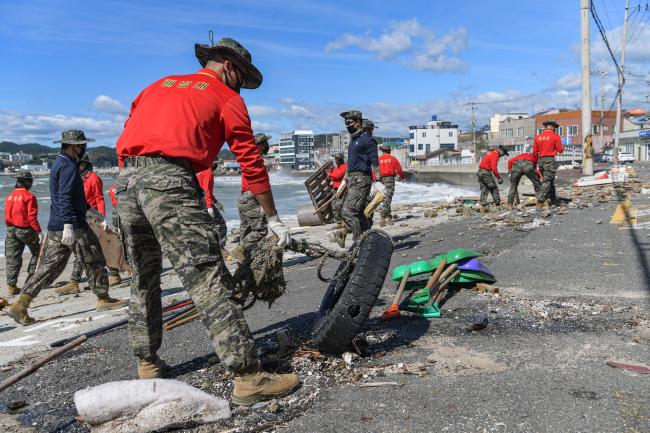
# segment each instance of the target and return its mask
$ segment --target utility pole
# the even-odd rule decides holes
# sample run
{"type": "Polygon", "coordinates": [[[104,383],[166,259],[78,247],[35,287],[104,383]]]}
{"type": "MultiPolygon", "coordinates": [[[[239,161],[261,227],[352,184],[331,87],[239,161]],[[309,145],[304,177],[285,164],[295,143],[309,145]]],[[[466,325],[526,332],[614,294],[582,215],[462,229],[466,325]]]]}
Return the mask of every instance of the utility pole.
{"type": "Polygon", "coordinates": [[[593,151],[592,142],[592,121],[591,98],[591,79],[590,56],[590,0],[581,0],[581,67],[582,89],[582,111],[581,116],[582,138],[583,140],[582,147],[583,152],[582,159],[583,175],[593,175],[593,162],[592,155],[593,151]]]}
{"type": "Polygon", "coordinates": [[[469,102],[464,105],[469,106],[471,113],[471,117],[472,139],[472,148],[474,155],[474,161],[477,162],[479,161],[478,156],[476,145],[476,136],[475,132],[476,122],[476,117],[475,113],[476,109],[476,102],[469,102]]]}
{"type": "Polygon", "coordinates": [[[626,1],[622,46],[621,49],[621,60],[619,76],[619,89],[617,101],[616,124],[615,126],[616,130],[613,153],[613,162],[618,164],[618,154],[620,134],[621,125],[622,103],[623,88],[625,81],[624,75],[625,69],[624,63],[625,61],[625,51],[627,38],[627,34],[629,10],[629,0],[626,1]]]}

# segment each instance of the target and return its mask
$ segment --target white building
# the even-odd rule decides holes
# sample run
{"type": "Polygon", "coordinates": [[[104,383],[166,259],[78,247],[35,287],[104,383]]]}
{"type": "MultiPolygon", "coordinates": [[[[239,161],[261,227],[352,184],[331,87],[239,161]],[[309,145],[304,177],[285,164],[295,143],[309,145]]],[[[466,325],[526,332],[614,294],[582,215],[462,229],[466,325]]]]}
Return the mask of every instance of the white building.
{"type": "Polygon", "coordinates": [[[500,123],[509,118],[514,119],[525,119],[529,117],[529,114],[521,112],[520,113],[514,112],[508,113],[497,113],[493,115],[490,119],[490,133],[495,134],[499,132],[500,123]]]}
{"type": "Polygon", "coordinates": [[[20,166],[20,169],[25,170],[27,170],[33,172],[47,172],[48,170],[48,166],[47,162],[43,162],[41,165],[29,164],[25,164],[20,166]]]}
{"type": "Polygon", "coordinates": [[[280,163],[282,167],[295,170],[314,168],[314,133],[310,130],[298,130],[291,133],[282,134],[280,138],[280,163]]]}
{"type": "Polygon", "coordinates": [[[458,149],[458,134],[459,136],[458,126],[449,122],[438,120],[434,114],[431,121],[424,125],[409,126],[409,155],[411,159],[417,159],[422,160],[427,159],[428,155],[441,149],[454,150],[458,149]]]}
{"type": "Polygon", "coordinates": [[[33,156],[30,154],[19,152],[20,153],[11,154],[9,160],[9,161],[14,162],[28,162],[32,160],[33,156]]]}

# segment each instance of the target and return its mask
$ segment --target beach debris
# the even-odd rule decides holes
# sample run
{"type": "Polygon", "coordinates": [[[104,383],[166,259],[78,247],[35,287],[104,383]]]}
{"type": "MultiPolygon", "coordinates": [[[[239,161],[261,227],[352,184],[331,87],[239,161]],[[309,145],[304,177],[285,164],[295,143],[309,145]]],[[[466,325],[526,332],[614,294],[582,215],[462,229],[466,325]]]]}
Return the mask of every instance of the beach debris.
{"type": "Polygon", "coordinates": [[[367,388],[382,387],[397,386],[401,386],[403,385],[396,382],[367,382],[359,384],[360,389],[361,388],[367,388]]]}
{"type": "Polygon", "coordinates": [[[24,400],[17,400],[7,403],[7,407],[10,411],[14,411],[22,408],[26,406],[27,406],[27,402],[24,400]]]}
{"type": "Polygon", "coordinates": [[[632,372],[642,374],[650,374],[650,367],[643,364],[635,363],[622,362],[612,361],[607,361],[606,364],[613,368],[621,369],[632,372]]]}
{"type": "Polygon", "coordinates": [[[80,417],[93,427],[94,433],[141,433],[166,429],[172,427],[188,427],[194,425],[214,422],[231,417],[229,404],[226,400],[217,398],[192,386],[180,381],[164,379],[149,379],[111,382],[77,391],[74,395],[74,402],[80,417]]]}
{"type": "Polygon", "coordinates": [[[530,223],[529,223],[522,225],[522,229],[525,230],[531,230],[544,226],[550,225],[550,221],[548,219],[538,218],[534,218],[534,220],[530,223]]]}
{"type": "Polygon", "coordinates": [[[485,315],[484,315],[476,321],[470,326],[468,330],[472,332],[474,332],[482,330],[486,328],[487,328],[489,321],[487,316],[485,315]]]}

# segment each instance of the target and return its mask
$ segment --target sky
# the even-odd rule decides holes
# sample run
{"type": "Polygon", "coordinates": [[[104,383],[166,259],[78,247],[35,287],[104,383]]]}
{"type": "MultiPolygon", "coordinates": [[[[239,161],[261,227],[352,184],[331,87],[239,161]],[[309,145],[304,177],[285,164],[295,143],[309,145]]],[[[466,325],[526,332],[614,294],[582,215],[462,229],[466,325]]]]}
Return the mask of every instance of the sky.
{"type": "MultiPolygon", "coordinates": [[[[1,0],[0,9],[0,141],[52,143],[64,129],[79,128],[98,140],[95,145],[113,146],[122,129],[131,102],[145,86],[167,75],[189,73],[201,68],[194,55],[194,42],[209,43],[208,32],[236,39],[248,49],[265,79],[260,89],[242,91],[256,132],[270,133],[277,139],[281,133],[307,128],[317,133],[338,131],[344,128],[339,112],[358,108],[378,125],[377,135],[406,137],[409,125],[425,124],[434,114],[467,130],[470,117],[467,102],[478,102],[477,126],[486,125],[492,113],[512,111],[534,112],[550,108],[574,108],[580,105],[580,0],[463,0],[452,2],[445,0],[383,2],[371,1],[244,0],[124,1],[1,0]]],[[[649,12],[635,10],[630,14],[624,106],[646,108],[650,52],[649,12]]],[[[612,105],[617,80],[615,67],[592,20],[591,24],[592,92],[594,98],[601,96],[601,72],[605,72],[606,109],[612,105]]],[[[593,0],[615,55],[620,55],[625,0],[593,0]]]]}

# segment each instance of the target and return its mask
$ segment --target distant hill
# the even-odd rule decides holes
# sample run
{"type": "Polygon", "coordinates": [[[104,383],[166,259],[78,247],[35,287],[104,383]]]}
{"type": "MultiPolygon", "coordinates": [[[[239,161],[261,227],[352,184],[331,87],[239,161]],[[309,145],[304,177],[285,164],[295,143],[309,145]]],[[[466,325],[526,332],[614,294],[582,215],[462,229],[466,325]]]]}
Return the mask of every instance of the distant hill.
{"type": "Polygon", "coordinates": [[[4,152],[15,153],[21,152],[34,155],[41,155],[46,154],[57,153],[59,148],[57,147],[51,147],[35,143],[18,144],[13,142],[2,141],[0,144],[0,152],[4,152]]]}
{"type": "Polygon", "coordinates": [[[118,161],[115,147],[99,146],[97,147],[91,147],[87,148],[87,152],[90,159],[96,167],[101,168],[113,167],[118,165],[118,161]]]}
{"type": "Polygon", "coordinates": [[[236,159],[235,155],[228,149],[223,149],[219,152],[218,157],[218,159],[221,160],[232,160],[236,159]]]}

